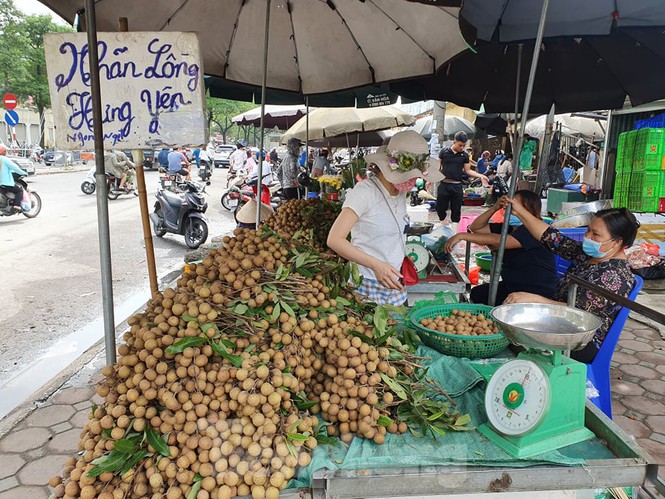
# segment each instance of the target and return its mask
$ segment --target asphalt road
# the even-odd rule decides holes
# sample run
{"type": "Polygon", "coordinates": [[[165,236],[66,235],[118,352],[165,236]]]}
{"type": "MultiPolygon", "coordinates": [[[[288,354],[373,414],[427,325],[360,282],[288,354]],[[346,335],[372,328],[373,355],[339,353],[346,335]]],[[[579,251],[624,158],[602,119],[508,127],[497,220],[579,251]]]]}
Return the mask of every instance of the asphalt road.
{"type": "MultiPolygon", "coordinates": [[[[0,217],[0,266],[3,284],[0,298],[0,398],[5,387],[18,379],[20,374],[50,354],[57,342],[103,316],[96,202],[96,195],[86,195],[79,189],[86,172],[77,172],[37,175],[29,179],[31,187],[42,197],[42,211],[35,219],[28,219],[22,216],[0,217]]],[[[116,325],[126,319],[118,314],[121,305],[142,292],[150,293],[138,197],[124,195],[109,203],[114,300],[116,325]]],[[[215,169],[211,185],[207,187],[208,199],[209,242],[212,237],[228,233],[235,227],[232,215],[222,207],[219,200],[226,184],[226,169],[215,169]]],[[[153,237],[158,279],[183,264],[183,257],[188,250],[182,236],[168,234],[163,238],[153,237]]],[[[145,171],[148,193],[148,206],[152,211],[159,175],[156,171],[145,171]]],[[[97,325],[95,331],[84,333],[102,337],[104,331],[97,325]]]]}

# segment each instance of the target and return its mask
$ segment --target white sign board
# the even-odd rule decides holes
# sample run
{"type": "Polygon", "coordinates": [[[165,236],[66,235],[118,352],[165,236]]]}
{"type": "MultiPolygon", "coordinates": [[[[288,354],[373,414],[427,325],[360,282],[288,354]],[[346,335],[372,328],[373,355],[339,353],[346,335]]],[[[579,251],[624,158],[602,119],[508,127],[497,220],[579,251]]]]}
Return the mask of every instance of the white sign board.
{"type": "MultiPolygon", "coordinates": [[[[117,33],[98,33],[98,46],[104,140],[104,149],[152,148],[163,146],[198,145],[207,142],[203,73],[200,61],[199,44],[196,33],[163,32],[121,32],[117,33]]],[[[87,37],[85,33],[54,33],[45,35],[45,50],[50,93],[56,132],[56,145],[62,149],[94,149],[93,115],[87,37]]]]}

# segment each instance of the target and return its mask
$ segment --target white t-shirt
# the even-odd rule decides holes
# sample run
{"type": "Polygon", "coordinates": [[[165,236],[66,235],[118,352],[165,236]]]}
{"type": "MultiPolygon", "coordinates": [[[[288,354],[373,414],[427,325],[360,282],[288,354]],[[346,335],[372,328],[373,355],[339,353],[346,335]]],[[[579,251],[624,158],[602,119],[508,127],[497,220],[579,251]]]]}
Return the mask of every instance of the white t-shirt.
{"type": "MultiPolygon", "coordinates": [[[[403,230],[406,225],[406,193],[400,193],[393,197],[380,183],[379,179],[368,179],[357,184],[352,190],[347,193],[343,208],[351,208],[359,218],[356,224],[351,228],[351,241],[354,246],[366,253],[388,263],[398,270],[400,269],[405,255],[403,230]],[[396,222],[389,210],[395,213],[396,222]],[[381,190],[385,196],[387,201],[382,197],[381,190]]],[[[372,269],[359,265],[360,274],[371,279],[376,279],[372,269]]]]}
{"type": "Polygon", "coordinates": [[[230,171],[235,171],[240,168],[242,168],[247,157],[246,151],[243,149],[236,149],[229,157],[230,171]]]}
{"type": "Polygon", "coordinates": [[[507,177],[508,175],[512,175],[512,162],[509,160],[502,160],[504,161],[500,162],[497,168],[497,175],[504,177],[507,177]]]}

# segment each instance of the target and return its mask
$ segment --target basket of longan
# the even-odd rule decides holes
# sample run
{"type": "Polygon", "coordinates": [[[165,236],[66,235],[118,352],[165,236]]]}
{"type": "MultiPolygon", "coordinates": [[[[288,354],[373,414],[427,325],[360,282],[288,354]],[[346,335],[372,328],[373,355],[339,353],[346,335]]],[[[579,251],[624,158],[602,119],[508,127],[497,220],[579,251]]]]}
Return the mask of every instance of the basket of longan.
{"type": "Polygon", "coordinates": [[[422,341],[428,346],[444,354],[459,357],[466,357],[472,359],[492,357],[502,351],[509,345],[509,341],[500,333],[496,324],[491,320],[490,313],[492,307],[484,305],[455,303],[451,304],[428,305],[423,307],[414,306],[410,314],[410,321],[422,341]]]}

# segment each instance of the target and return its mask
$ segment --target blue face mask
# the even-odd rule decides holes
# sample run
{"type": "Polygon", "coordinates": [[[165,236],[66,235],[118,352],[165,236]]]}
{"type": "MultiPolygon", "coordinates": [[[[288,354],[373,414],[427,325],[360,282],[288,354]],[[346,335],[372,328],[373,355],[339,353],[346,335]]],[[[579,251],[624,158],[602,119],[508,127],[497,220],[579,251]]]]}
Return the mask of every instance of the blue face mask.
{"type": "Polygon", "coordinates": [[[509,220],[509,225],[512,226],[517,226],[522,225],[522,223],[520,219],[518,217],[514,215],[510,215],[509,220]]]}
{"type": "Polygon", "coordinates": [[[604,252],[600,252],[600,247],[605,243],[610,241],[613,239],[603,242],[598,242],[584,236],[583,243],[583,252],[590,257],[595,258],[604,258],[608,253],[608,251],[604,252]]]}

